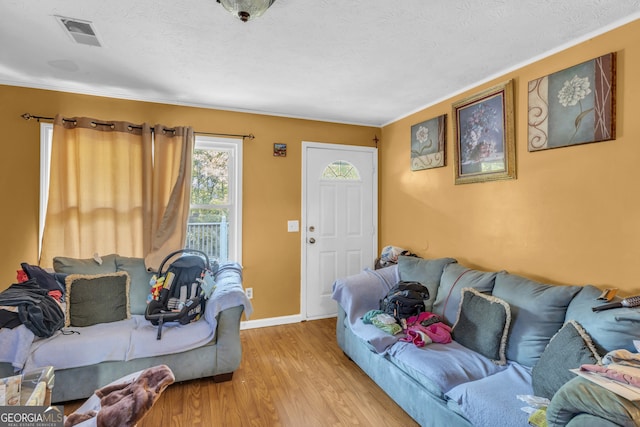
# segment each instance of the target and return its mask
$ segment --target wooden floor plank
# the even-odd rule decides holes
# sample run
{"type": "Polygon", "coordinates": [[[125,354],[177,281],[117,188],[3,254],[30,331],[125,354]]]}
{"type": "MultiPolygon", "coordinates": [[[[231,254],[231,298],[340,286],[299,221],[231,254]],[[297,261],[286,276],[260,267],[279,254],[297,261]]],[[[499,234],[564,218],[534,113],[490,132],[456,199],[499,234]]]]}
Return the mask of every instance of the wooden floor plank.
{"type": "MultiPolygon", "coordinates": [[[[173,426],[178,427],[217,426],[295,427],[304,426],[380,426],[397,427],[418,426],[415,422],[398,406],[354,363],[345,356],[336,343],[335,332],[335,318],[241,331],[243,359],[231,382],[215,383],[210,379],[193,380],[172,385],[163,394],[138,426],[143,427],[173,426]]],[[[80,405],[82,401],[65,403],[65,413],[69,414],[80,405]]]]}

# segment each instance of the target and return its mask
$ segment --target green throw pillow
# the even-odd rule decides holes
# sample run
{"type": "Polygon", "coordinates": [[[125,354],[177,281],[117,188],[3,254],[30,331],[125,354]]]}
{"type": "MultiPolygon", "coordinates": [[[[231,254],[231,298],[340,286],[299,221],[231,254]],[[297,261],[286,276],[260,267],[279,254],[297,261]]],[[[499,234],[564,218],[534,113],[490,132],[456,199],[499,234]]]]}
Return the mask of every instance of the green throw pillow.
{"type": "Polygon", "coordinates": [[[95,275],[86,275],[72,274],[66,277],[66,303],[65,326],[82,327],[90,326],[95,324],[112,322],[130,318],[129,295],[130,278],[127,272],[118,272],[109,274],[95,275]]]}
{"type": "Polygon", "coordinates": [[[462,296],[458,313],[458,317],[452,329],[452,336],[455,341],[462,345],[483,355],[498,365],[506,365],[506,349],[508,333],[511,321],[511,312],[509,304],[498,298],[480,292],[473,288],[462,288],[462,296]]]}
{"type": "Polygon", "coordinates": [[[568,370],[578,368],[583,364],[596,364],[601,362],[601,358],[586,331],[575,320],[569,320],[551,340],[538,361],[532,370],[532,383],[535,395],[551,399],[561,387],[576,375],[568,370]]]}

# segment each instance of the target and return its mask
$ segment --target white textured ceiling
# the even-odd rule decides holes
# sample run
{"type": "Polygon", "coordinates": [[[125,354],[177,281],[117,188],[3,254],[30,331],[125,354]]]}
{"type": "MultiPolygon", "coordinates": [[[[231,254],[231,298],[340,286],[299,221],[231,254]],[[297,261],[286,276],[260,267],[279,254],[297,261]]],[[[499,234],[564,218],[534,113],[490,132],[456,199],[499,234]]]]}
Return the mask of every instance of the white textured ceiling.
{"type": "MultiPolygon", "coordinates": [[[[259,19],[244,24],[230,15],[214,0],[1,0],[0,5],[0,84],[23,86],[164,103],[244,111],[377,126],[381,126],[519,66],[640,17],[640,0],[279,0],[259,19]],[[74,43],[53,16],[60,15],[92,22],[104,47],[98,48],[74,43]]],[[[39,114],[35,105],[30,113],[39,114]]]]}

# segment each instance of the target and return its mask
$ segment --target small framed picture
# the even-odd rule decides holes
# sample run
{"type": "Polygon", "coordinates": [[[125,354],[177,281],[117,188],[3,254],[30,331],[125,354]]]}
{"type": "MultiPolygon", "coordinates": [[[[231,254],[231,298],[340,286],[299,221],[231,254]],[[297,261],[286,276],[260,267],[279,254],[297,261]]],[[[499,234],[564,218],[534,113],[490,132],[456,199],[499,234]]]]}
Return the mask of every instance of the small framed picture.
{"type": "Polygon", "coordinates": [[[417,124],[411,127],[411,170],[415,171],[445,166],[445,156],[446,114],[417,124]]]}
{"type": "Polygon", "coordinates": [[[286,157],[287,150],[287,146],[286,144],[278,143],[274,143],[273,156],[278,157],[286,157]]]}

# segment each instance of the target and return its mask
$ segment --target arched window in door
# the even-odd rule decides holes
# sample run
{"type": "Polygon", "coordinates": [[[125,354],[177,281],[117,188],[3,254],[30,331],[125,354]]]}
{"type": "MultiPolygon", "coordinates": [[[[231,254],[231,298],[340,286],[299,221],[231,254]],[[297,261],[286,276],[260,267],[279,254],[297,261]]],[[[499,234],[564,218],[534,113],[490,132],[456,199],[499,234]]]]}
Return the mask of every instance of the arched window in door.
{"type": "Polygon", "coordinates": [[[330,164],[323,170],[322,177],[323,179],[332,180],[361,180],[360,174],[357,168],[351,163],[347,161],[342,160],[338,160],[330,164]]]}

